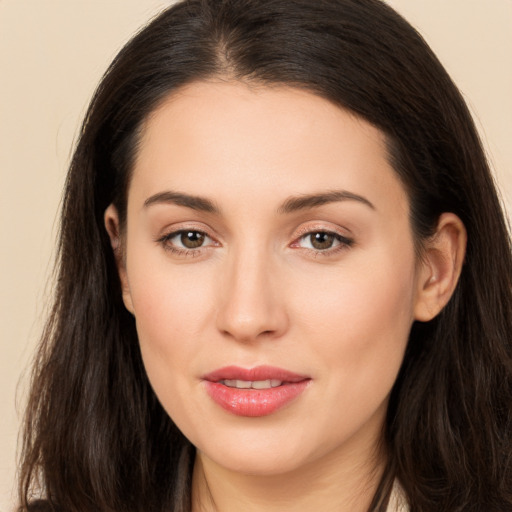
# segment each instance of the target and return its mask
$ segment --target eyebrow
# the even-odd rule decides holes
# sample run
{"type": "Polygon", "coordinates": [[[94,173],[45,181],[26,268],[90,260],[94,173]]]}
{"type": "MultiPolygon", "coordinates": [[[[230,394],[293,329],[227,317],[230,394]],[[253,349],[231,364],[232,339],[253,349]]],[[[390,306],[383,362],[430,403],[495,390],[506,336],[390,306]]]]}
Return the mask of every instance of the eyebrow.
{"type": "Polygon", "coordinates": [[[189,208],[200,211],[217,214],[220,212],[217,206],[213,202],[208,199],[201,197],[178,192],[168,191],[164,191],[150,196],[144,203],[145,208],[155,204],[164,204],[168,203],[189,208]]]}
{"type": "MultiPolygon", "coordinates": [[[[322,193],[303,195],[288,198],[278,209],[278,213],[287,214],[306,209],[318,207],[329,203],[345,201],[355,201],[363,204],[375,211],[375,206],[367,199],[362,196],[343,190],[335,190],[322,193]]],[[[220,214],[220,209],[209,199],[202,197],[179,192],[169,191],[165,191],[153,195],[146,199],[144,203],[145,208],[155,204],[173,204],[209,213],[220,214]]]]}
{"type": "Polygon", "coordinates": [[[334,202],[349,201],[355,201],[363,204],[374,210],[377,208],[367,199],[362,196],[343,190],[335,190],[323,193],[303,195],[287,199],[279,209],[279,213],[292,213],[301,210],[317,207],[334,202]]]}

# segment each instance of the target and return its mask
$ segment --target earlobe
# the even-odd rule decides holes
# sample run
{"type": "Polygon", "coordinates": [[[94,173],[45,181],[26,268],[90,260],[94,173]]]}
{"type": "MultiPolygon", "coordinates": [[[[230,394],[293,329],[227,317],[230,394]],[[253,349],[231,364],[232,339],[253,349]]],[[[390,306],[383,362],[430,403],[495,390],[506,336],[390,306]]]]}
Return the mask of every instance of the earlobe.
{"type": "Polygon", "coordinates": [[[114,205],[110,203],[104,214],[104,222],[107,233],[108,233],[115,258],[122,289],[123,302],[124,302],[126,308],[134,315],[134,310],[127,276],[125,260],[123,252],[118,211],[114,205]]]}
{"type": "Polygon", "coordinates": [[[459,217],[452,213],[445,213],[440,216],[436,232],[433,237],[426,242],[423,257],[418,271],[417,294],[414,312],[415,321],[428,321],[437,316],[451,298],[460,276],[466,250],[467,236],[465,227],[459,217]]]}

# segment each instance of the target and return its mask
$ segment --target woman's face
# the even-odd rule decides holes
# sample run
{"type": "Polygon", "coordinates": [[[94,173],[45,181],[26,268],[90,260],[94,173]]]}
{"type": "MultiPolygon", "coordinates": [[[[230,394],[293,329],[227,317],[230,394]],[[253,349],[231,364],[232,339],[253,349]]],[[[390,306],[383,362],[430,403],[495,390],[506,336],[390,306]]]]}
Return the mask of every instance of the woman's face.
{"type": "Polygon", "coordinates": [[[128,196],[127,228],[121,272],[125,304],[135,316],[143,359],[151,384],[167,413],[195,446],[203,460],[233,470],[254,474],[280,474],[324,461],[371,456],[380,438],[390,391],[399,370],[421,291],[419,264],[415,258],[407,194],[388,161],[383,134],[359,118],[310,93],[290,88],[252,88],[240,83],[203,82],[190,85],[171,95],[146,122],[128,196]]]}

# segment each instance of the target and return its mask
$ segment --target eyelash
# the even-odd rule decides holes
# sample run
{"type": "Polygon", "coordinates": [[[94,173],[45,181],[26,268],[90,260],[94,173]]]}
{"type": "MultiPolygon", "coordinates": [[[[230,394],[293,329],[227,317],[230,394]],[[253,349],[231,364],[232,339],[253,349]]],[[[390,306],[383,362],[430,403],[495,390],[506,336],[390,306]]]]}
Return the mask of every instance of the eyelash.
{"type": "Polygon", "coordinates": [[[317,249],[313,247],[304,247],[302,248],[315,257],[326,257],[335,255],[354,246],[354,240],[340,234],[335,231],[320,228],[318,229],[305,228],[303,230],[291,245],[291,247],[300,247],[299,243],[304,240],[306,240],[314,235],[326,235],[332,237],[337,244],[332,247],[329,247],[325,249],[317,249]]]}
{"type": "MultiPolygon", "coordinates": [[[[301,248],[316,257],[321,256],[331,256],[348,249],[354,245],[354,240],[340,234],[334,231],[323,229],[317,229],[305,228],[294,241],[289,246],[293,248],[301,248]],[[302,241],[314,235],[323,235],[330,236],[337,245],[323,249],[319,249],[312,247],[302,247],[298,244],[302,241]]],[[[182,257],[197,257],[203,254],[204,250],[213,247],[221,245],[217,242],[205,232],[197,229],[180,229],[166,234],[155,241],[162,245],[165,250],[182,257]],[[179,247],[172,243],[171,240],[189,233],[212,241],[207,245],[200,245],[194,248],[189,248],[179,247]]]]}
{"type": "Polygon", "coordinates": [[[196,257],[201,255],[206,248],[219,245],[216,241],[205,232],[197,229],[181,229],[168,233],[156,240],[161,244],[165,250],[170,252],[178,256],[189,257],[196,257]],[[195,248],[191,248],[179,247],[171,243],[171,240],[177,237],[185,235],[187,233],[201,236],[214,242],[207,245],[201,245],[195,248]]]}

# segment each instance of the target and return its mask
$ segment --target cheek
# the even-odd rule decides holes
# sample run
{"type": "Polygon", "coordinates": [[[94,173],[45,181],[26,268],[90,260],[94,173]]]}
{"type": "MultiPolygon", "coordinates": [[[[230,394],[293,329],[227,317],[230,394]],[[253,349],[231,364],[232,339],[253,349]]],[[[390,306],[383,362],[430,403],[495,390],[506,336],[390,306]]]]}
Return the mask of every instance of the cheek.
{"type": "Polygon", "coordinates": [[[160,255],[156,258],[150,253],[135,249],[130,254],[131,258],[127,263],[130,291],[135,313],[137,331],[144,364],[153,388],[163,403],[167,405],[174,394],[171,390],[179,387],[184,374],[183,369],[191,367],[191,362],[198,356],[200,339],[204,339],[204,332],[211,317],[212,303],[209,281],[199,268],[192,269],[169,264],[165,255],[160,255]]]}
{"type": "Polygon", "coordinates": [[[386,394],[393,384],[402,361],[413,319],[414,293],[414,258],[395,263],[390,254],[389,258],[381,258],[378,265],[371,261],[336,277],[325,281],[322,293],[304,295],[297,305],[297,311],[307,312],[303,325],[308,339],[316,339],[318,343],[310,345],[320,359],[331,369],[327,374],[334,384],[352,389],[369,390],[381,389],[386,394]]]}
{"type": "Polygon", "coordinates": [[[161,249],[135,242],[128,249],[129,258],[127,262],[128,283],[139,330],[142,334],[152,334],[146,337],[156,344],[161,343],[168,345],[173,338],[172,334],[179,334],[185,331],[193,336],[195,331],[200,331],[204,320],[204,314],[198,314],[211,307],[209,287],[208,270],[207,266],[199,265],[178,265],[171,263],[169,256],[161,249]]]}
{"type": "Polygon", "coordinates": [[[402,266],[390,264],[380,268],[370,265],[335,281],[329,280],[330,285],[324,286],[324,293],[306,297],[297,306],[306,316],[303,325],[303,338],[308,346],[310,360],[316,364],[314,370],[322,384],[322,399],[315,403],[310,417],[322,422],[322,438],[317,439],[319,443],[329,445],[341,436],[348,439],[366,425],[383,422],[389,394],[394,384],[402,362],[412,322],[413,280],[413,267],[408,271],[402,266]]]}
{"type": "Polygon", "coordinates": [[[171,281],[168,275],[166,280],[157,282],[145,281],[140,288],[134,282],[136,323],[142,359],[150,383],[161,404],[171,418],[183,429],[191,435],[195,433],[195,423],[189,419],[200,417],[202,413],[198,404],[192,400],[183,399],[190,396],[191,390],[190,385],[194,363],[201,351],[199,343],[204,323],[200,311],[205,310],[204,295],[196,294],[187,289],[181,289],[187,284],[177,279],[171,281]]]}

